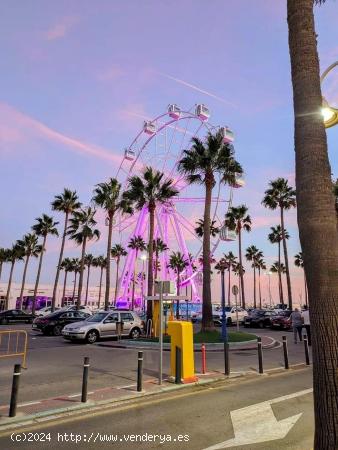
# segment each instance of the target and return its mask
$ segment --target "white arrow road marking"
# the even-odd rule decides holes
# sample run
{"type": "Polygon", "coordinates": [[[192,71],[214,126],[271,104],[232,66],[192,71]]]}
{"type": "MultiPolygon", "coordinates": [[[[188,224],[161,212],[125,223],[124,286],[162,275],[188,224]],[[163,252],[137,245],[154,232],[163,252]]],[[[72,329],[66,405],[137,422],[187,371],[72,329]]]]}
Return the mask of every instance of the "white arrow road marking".
{"type": "Polygon", "coordinates": [[[231,439],[212,446],[203,450],[217,450],[237,446],[265,442],[284,438],[299,419],[303,413],[298,414],[279,421],[278,422],[272,410],[271,405],[277,403],[311,393],[314,389],[308,389],[297,392],[245,407],[237,410],[231,411],[231,416],[235,438],[231,439]]]}

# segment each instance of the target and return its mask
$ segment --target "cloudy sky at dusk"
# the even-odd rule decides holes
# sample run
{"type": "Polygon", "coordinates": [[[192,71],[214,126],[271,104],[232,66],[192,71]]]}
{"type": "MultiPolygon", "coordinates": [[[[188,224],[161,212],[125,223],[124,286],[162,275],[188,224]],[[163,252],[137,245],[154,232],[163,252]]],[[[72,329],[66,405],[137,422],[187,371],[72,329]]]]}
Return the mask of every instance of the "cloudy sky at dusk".
{"type": "MultiPolygon", "coordinates": [[[[0,132],[1,198],[0,247],[7,247],[23,236],[41,213],[51,214],[50,202],[65,187],[76,189],[82,202],[88,204],[95,184],[115,175],[123,153],[142,127],[143,118],[153,118],[165,112],[168,103],[176,103],[187,111],[197,103],[205,103],[211,110],[210,122],[215,125],[229,125],[236,133],[235,154],[246,172],[246,186],[235,191],[234,204],[246,203],[253,222],[253,231],[244,237],[244,247],[253,244],[262,249],[269,265],[276,260],[277,249],[266,242],[269,227],[278,223],[278,214],[264,209],[260,204],[269,180],[282,176],[294,182],[293,117],[285,0],[214,0],[207,2],[200,0],[116,0],[82,1],[2,0],[0,10],[0,132]]],[[[338,59],[338,2],[328,1],[325,6],[315,8],[321,70],[338,59]]],[[[54,238],[49,240],[41,283],[48,283],[53,280],[60,242],[54,238]]],[[[296,212],[287,213],[286,225],[291,236],[289,243],[290,260],[300,250],[296,224],[296,212]]],[[[336,146],[338,131],[338,127],[327,131],[333,176],[338,177],[338,159],[336,146]]],[[[338,69],[328,77],[323,90],[329,101],[338,105],[338,69]]],[[[89,249],[94,254],[104,253],[106,233],[103,214],[99,214],[99,225],[103,233],[103,238],[89,249]]],[[[292,265],[294,296],[297,302],[303,285],[301,272],[292,265]]],[[[237,245],[222,243],[216,255],[229,250],[237,251],[237,245]]],[[[35,260],[29,267],[28,282],[33,282],[37,265],[35,260]]],[[[64,256],[79,256],[79,249],[70,244],[64,256]]],[[[21,280],[22,264],[18,264],[14,281],[21,280]]],[[[6,267],[1,281],[6,281],[9,273],[6,267]]],[[[276,278],[272,278],[273,295],[276,291],[276,278]]],[[[194,206],[197,218],[202,215],[194,206]]],[[[54,215],[56,219],[62,221],[62,216],[54,215]]]]}

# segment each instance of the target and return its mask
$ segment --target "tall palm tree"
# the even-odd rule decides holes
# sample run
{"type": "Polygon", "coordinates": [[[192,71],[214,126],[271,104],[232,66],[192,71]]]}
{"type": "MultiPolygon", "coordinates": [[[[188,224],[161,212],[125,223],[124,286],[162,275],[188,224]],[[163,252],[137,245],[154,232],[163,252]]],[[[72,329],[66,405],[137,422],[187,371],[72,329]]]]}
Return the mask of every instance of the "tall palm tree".
{"type": "Polygon", "coordinates": [[[248,261],[252,262],[252,266],[254,273],[254,307],[256,310],[257,305],[256,296],[256,264],[257,260],[259,257],[259,251],[257,247],[253,245],[250,245],[246,250],[246,254],[245,256],[247,260],[248,261]]]}
{"type": "MultiPolygon", "coordinates": [[[[72,217],[69,219],[70,224],[67,231],[67,235],[69,235],[71,239],[75,241],[77,245],[81,245],[80,274],[79,278],[78,293],[77,309],[79,309],[81,304],[81,298],[83,282],[83,276],[85,265],[85,256],[86,246],[88,242],[94,239],[94,238],[98,240],[100,237],[100,231],[97,229],[95,227],[97,223],[95,219],[95,215],[96,211],[92,207],[88,207],[74,212],[72,217]]],[[[108,309],[108,305],[105,304],[105,309],[108,309]]]]}
{"type": "Polygon", "coordinates": [[[262,309],[262,305],[261,286],[261,270],[266,270],[266,265],[264,260],[263,259],[263,255],[262,253],[260,257],[259,255],[256,261],[255,260],[256,267],[258,270],[258,280],[259,288],[259,305],[260,309],[262,309]]]}
{"type": "MultiPolygon", "coordinates": [[[[124,198],[135,206],[137,210],[142,210],[145,206],[148,210],[149,214],[149,232],[148,251],[149,255],[148,262],[147,296],[151,296],[153,292],[153,244],[154,236],[155,214],[156,208],[158,204],[163,204],[168,202],[178,194],[178,190],[174,187],[172,179],[165,179],[163,173],[154,169],[151,167],[146,167],[143,171],[141,176],[133,176],[128,179],[128,190],[124,194],[124,198]]],[[[147,309],[147,315],[148,319],[152,318],[152,302],[148,300],[147,309]]]]}
{"type": "Polygon", "coordinates": [[[102,286],[102,281],[104,268],[105,270],[107,266],[107,261],[105,257],[102,254],[94,259],[93,265],[94,267],[98,267],[100,270],[99,292],[98,303],[98,310],[100,307],[101,298],[102,286]]]}
{"type": "Polygon", "coordinates": [[[216,182],[216,177],[219,176],[222,183],[234,183],[236,173],[242,173],[243,171],[239,163],[235,160],[233,147],[231,145],[224,143],[222,133],[218,132],[215,135],[209,132],[206,138],[205,142],[196,137],[192,138],[192,148],[184,151],[183,157],[179,163],[178,168],[179,172],[184,175],[188,183],[204,185],[205,191],[205,198],[203,222],[204,227],[203,236],[203,253],[204,257],[203,270],[203,289],[202,320],[202,330],[213,329],[214,325],[212,314],[211,295],[211,268],[209,258],[210,253],[211,219],[211,212],[212,192],[216,182]]]}
{"type": "Polygon", "coordinates": [[[42,246],[38,244],[38,238],[36,234],[29,233],[24,235],[23,239],[17,241],[18,245],[22,248],[23,255],[25,256],[25,261],[21,289],[20,294],[19,309],[23,308],[22,307],[23,301],[23,296],[25,285],[27,270],[30,258],[33,257],[37,258],[42,250],[42,246]]]}
{"type": "Polygon", "coordinates": [[[106,252],[107,263],[106,272],[105,308],[108,311],[110,292],[110,264],[111,258],[112,236],[114,218],[117,213],[125,214],[133,212],[129,202],[122,197],[122,193],[121,184],[114,178],[110,178],[107,182],[99,183],[95,188],[93,194],[93,202],[97,205],[104,209],[107,215],[108,233],[106,252]]]}
{"type": "Polygon", "coordinates": [[[128,244],[128,248],[135,250],[135,260],[133,276],[132,285],[132,302],[131,309],[134,310],[135,292],[136,272],[137,268],[137,264],[138,252],[146,250],[147,248],[146,242],[143,240],[142,236],[138,235],[140,236],[135,236],[131,238],[128,244]]]}
{"type": "Polygon", "coordinates": [[[75,299],[75,295],[77,284],[77,276],[80,272],[81,268],[81,266],[79,258],[72,258],[72,270],[70,271],[74,272],[74,283],[73,287],[72,300],[74,304],[75,299]]]}
{"type": "Polygon", "coordinates": [[[52,311],[54,311],[55,307],[58,284],[61,265],[63,258],[64,249],[69,219],[73,212],[80,208],[81,204],[78,200],[78,196],[76,191],[71,191],[70,189],[64,188],[64,191],[59,195],[55,196],[54,200],[51,204],[52,210],[64,213],[65,214],[64,227],[61,244],[58,263],[56,273],[53,290],[52,299],[52,311]]]}
{"type": "Polygon", "coordinates": [[[338,447],[337,391],[337,364],[338,344],[337,340],[338,316],[338,281],[337,272],[338,250],[337,220],[331,182],[331,171],[328,155],[326,135],[321,114],[322,98],[320,82],[319,61],[317,50],[317,39],[313,11],[314,3],[324,3],[324,0],[287,0],[287,13],[289,32],[289,42],[295,123],[296,186],[297,194],[299,235],[304,258],[304,265],[308,287],[311,326],[313,330],[313,369],[315,428],[314,450],[334,449],[338,447]]]}
{"type": "MultiPolygon", "coordinates": [[[[204,231],[204,221],[203,219],[199,219],[196,223],[197,227],[195,227],[195,232],[198,237],[203,237],[204,231]]],[[[212,237],[216,237],[220,230],[218,229],[220,228],[215,225],[216,223],[215,219],[214,221],[213,219],[210,224],[210,234],[212,237]]]]}
{"type": "Polygon", "coordinates": [[[85,257],[85,265],[87,268],[87,273],[86,288],[85,301],[85,305],[87,305],[88,301],[89,282],[90,276],[90,269],[93,264],[94,258],[95,257],[91,254],[86,254],[85,257]]]}
{"type": "Polygon", "coordinates": [[[223,257],[216,263],[215,268],[221,275],[221,294],[222,316],[222,338],[225,339],[226,337],[226,324],[225,303],[225,271],[230,268],[229,267],[230,265],[224,257],[223,257]]]}
{"type": "Polygon", "coordinates": [[[280,262],[276,261],[271,265],[270,270],[271,272],[275,273],[279,273],[286,274],[286,266],[282,263],[278,263],[280,262]]]}
{"type": "MultiPolygon", "coordinates": [[[[183,254],[179,251],[175,252],[175,251],[170,255],[169,259],[168,268],[169,268],[175,272],[176,276],[176,282],[177,296],[181,295],[180,294],[180,277],[182,272],[189,264],[188,260],[185,259],[183,254]]],[[[177,300],[176,313],[176,317],[178,320],[180,316],[179,311],[179,300],[177,300]]]]}
{"type": "MultiPolygon", "coordinates": [[[[281,263],[281,244],[283,237],[282,229],[280,225],[275,226],[277,227],[270,227],[271,233],[268,234],[268,239],[272,244],[277,243],[278,245],[278,261],[280,265],[281,263]]],[[[284,305],[283,287],[281,273],[279,273],[279,288],[280,302],[284,305]]],[[[286,229],[285,231],[284,229],[284,235],[285,239],[289,239],[289,234],[286,229]]]]}
{"type": "Polygon", "coordinates": [[[304,265],[303,254],[304,253],[300,252],[294,256],[294,262],[295,266],[303,269],[304,279],[305,298],[305,303],[307,307],[308,305],[308,294],[306,277],[304,269],[304,265]]]}
{"type": "Polygon", "coordinates": [[[118,244],[116,244],[112,247],[111,252],[111,256],[116,262],[116,279],[115,283],[114,302],[114,307],[116,304],[117,295],[118,287],[119,267],[121,257],[126,256],[127,252],[122,245],[118,244]]]}
{"type": "Polygon", "coordinates": [[[240,274],[241,295],[241,299],[242,307],[245,308],[245,297],[244,278],[243,274],[242,249],[242,230],[249,232],[251,231],[251,218],[247,213],[248,209],[245,205],[241,205],[237,207],[231,207],[226,214],[225,219],[225,224],[230,230],[234,230],[238,236],[239,254],[239,269],[242,270],[240,274]]]}
{"type": "Polygon", "coordinates": [[[0,248],[0,279],[1,281],[1,277],[3,264],[7,262],[8,257],[9,253],[8,254],[8,249],[2,248],[0,248]]]}
{"type": "Polygon", "coordinates": [[[242,288],[241,277],[244,273],[245,275],[245,270],[243,266],[238,262],[233,265],[232,269],[234,273],[238,278],[239,292],[239,299],[243,298],[242,297],[242,288]]]}
{"type": "Polygon", "coordinates": [[[155,281],[157,278],[157,273],[159,269],[160,266],[159,261],[159,257],[160,253],[162,253],[168,250],[169,249],[167,245],[161,238],[156,238],[153,243],[153,247],[155,254],[155,281]]]}
{"type": "Polygon", "coordinates": [[[291,282],[289,268],[288,256],[286,239],[285,235],[284,212],[296,206],[296,191],[288,184],[288,180],[283,178],[276,178],[278,179],[269,182],[269,188],[265,191],[265,195],[263,199],[262,204],[266,207],[273,210],[279,208],[280,212],[280,216],[283,248],[284,252],[284,261],[286,268],[286,272],[288,295],[288,305],[291,310],[292,308],[292,297],[291,282]]]}
{"type": "Polygon", "coordinates": [[[17,241],[8,252],[7,257],[7,261],[11,263],[9,279],[7,288],[6,299],[5,309],[7,310],[9,307],[9,303],[10,293],[14,268],[16,262],[19,261],[23,260],[24,254],[24,252],[22,246],[18,244],[18,241],[17,241]]]}
{"type": "Polygon", "coordinates": [[[64,270],[64,276],[63,291],[61,301],[61,307],[65,306],[64,305],[65,295],[67,281],[68,275],[69,272],[73,272],[74,270],[74,264],[72,259],[68,258],[64,258],[61,264],[61,270],[64,270]]]}
{"type": "Polygon", "coordinates": [[[230,251],[226,254],[224,254],[224,258],[228,264],[228,306],[231,306],[231,272],[235,264],[237,264],[237,257],[233,254],[234,253],[230,251]]]}
{"type": "Polygon", "coordinates": [[[42,243],[40,255],[37,275],[34,290],[32,308],[32,314],[35,313],[37,293],[40,279],[41,272],[44,253],[46,250],[47,235],[51,235],[58,236],[58,231],[56,227],[59,222],[54,222],[54,218],[43,213],[41,217],[36,218],[37,223],[32,226],[32,229],[37,236],[41,236],[43,240],[42,243]]]}

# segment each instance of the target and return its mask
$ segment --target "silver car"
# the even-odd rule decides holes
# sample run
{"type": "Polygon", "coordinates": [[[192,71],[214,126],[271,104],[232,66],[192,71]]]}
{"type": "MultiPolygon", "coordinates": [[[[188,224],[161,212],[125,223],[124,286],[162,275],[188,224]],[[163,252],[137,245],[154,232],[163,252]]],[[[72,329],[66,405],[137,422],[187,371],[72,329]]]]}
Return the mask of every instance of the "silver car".
{"type": "Polygon", "coordinates": [[[67,325],[63,328],[62,333],[63,337],[68,340],[82,340],[91,344],[95,343],[98,339],[103,338],[122,336],[128,336],[133,339],[137,339],[141,335],[143,328],[143,322],[135,312],[127,310],[115,310],[113,311],[99,311],[87,319],[87,320],[67,325]]]}

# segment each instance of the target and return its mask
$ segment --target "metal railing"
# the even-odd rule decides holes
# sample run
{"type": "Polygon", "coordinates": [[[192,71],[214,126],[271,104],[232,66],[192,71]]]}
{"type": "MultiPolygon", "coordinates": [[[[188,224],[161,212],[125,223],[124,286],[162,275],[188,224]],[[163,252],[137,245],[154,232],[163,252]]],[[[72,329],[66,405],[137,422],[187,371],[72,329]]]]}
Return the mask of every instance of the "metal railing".
{"type": "Polygon", "coordinates": [[[0,359],[2,358],[22,356],[22,368],[27,369],[26,365],[27,347],[28,336],[26,330],[5,330],[0,332],[0,359]]]}

